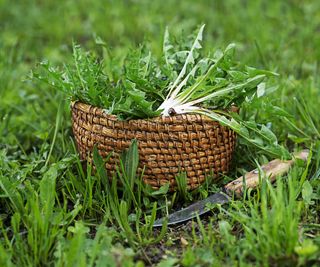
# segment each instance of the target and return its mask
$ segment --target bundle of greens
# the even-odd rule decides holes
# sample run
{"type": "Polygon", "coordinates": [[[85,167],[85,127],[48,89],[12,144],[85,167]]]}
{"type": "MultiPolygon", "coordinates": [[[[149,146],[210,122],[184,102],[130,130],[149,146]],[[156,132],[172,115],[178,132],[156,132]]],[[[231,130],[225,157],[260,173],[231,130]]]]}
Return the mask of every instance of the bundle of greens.
{"type": "Polygon", "coordinates": [[[270,129],[253,121],[243,121],[239,115],[230,111],[232,106],[240,107],[244,104],[262,96],[267,89],[265,81],[267,77],[276,75],[275,73],[242,65],[234,60],[234,44],[230,44],[226,49],[216,51],[207,55],[203,55],[201,42],[203,37],[204,24],[196,34],[179,40],[170,37],[167,29],[165,33],[163,44],[163,54],[161,58],[156,58],[144,45],[129,52],[123,61],[113,59],[110,55],[104,42],[99,42],[104,48],[106,56],[101,60],[89,52],[84,52],[79,45],[73,45],[73,64],[65,65],[62,70],[52,66],[47,62],[41,62],[42,71],[33,72],[33,77],[49,84],[62,91],[74,101],[79,101],[103,108],[106,113],[116,115],[123,120],[142,118],[144,119],[159,116],[171,116],[175,114],[194,113],[205,115],[232,129],[241,136],[245,143],[254,145],[260,149],[274,156],[289,157],[289,152],[277,143],[277,138],[270,129]]]}

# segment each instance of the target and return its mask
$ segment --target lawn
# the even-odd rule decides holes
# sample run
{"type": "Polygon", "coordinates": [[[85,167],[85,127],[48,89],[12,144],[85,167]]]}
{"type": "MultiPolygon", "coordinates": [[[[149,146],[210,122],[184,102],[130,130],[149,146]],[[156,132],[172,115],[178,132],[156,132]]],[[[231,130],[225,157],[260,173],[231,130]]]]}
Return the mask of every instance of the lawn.
{"type": "MultiPolygon", "coordinates": [[[[30,0],[20,1],[0,0],[0,266],[271,266],[320,266],[320,119],[319,112],[320,86],[320,0],[295,1],[268,0],[186,1],[146,1],[96,1],[80,0],[76,1],[30,0]],[[92,173],[92,166],[80,161],[71,129],[70,100],[51,86],[31,78],[31,73],[42,61],[47,60],[56,65],[72,62],[72,45],[74,41],[85,49],[100,52],[95,40],[103,40],[115,56],[120,58],[145,40],[155,55],[160,55],[162,48],[163,36],[166,26],[177,35],[191,32],[204,23],[206,24],[206,51],[225,47],[230,43],[236,43],[236,59],[245,64],[276,72],[280,75],[271,80],[275,90],[241,110],[241,116],[266,125],[276,134],[279,144],[290,151],[298,151],[307,147],[311,152],[307,163],[298,162],[289,172],[272,184],[266,181],[255,191],[249,191],[241,198],[236,198],[227,205],[215,205],[207,215],[177,226],[152,229],[152,223],[155,218],[178,209],[218,191],[227,182],[271,160],[272,156],[238,139],[231,171],[220,184],[205,184],[193,192],[188,192],[182,188],[175,193],[166,193],[166,187],[154,192],[142,185],[138,177],[133,177],[137,200],[126,187],[117,189],[115,183],[110,184],[104,172],[92,173]]],[[[127,153],[127,162],[133,162],[137,159],[127,153]]]]}

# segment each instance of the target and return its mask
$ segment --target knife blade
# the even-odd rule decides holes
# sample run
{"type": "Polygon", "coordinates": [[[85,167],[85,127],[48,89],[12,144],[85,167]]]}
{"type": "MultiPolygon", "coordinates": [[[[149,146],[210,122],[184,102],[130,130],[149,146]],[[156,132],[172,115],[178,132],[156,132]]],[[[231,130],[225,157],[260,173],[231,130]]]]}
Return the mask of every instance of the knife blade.
{"type": "Polygon", "coordinates": [[[210,210],[206,208],[207,204],[222,204],[230,202],[233,194],[237,197],[241,196],[244,188],[255,188],[258,186],[260,178],[268,178],[272,182],[279,176],[283,175],[288,172],[290,168],[295,162],[298,159],[305,161],[307,160],[309,154],[309,150],[303,150],[300,152],[294,153],[291,160],[283,160],[277,159],[273,160],[268,163],[263,165],[259,168],[251,171],[224,186],[223,191],[227,192],[225,193],[221,192],[213,194],[208,197],[207,198],[194,203],[187,207],[173,213],[166,217],[158,219],[154,222],[153,227],[161,227],[166,220],[168,225],[172,225],[181,223],[202,215],[208,212],[210,210]]]}

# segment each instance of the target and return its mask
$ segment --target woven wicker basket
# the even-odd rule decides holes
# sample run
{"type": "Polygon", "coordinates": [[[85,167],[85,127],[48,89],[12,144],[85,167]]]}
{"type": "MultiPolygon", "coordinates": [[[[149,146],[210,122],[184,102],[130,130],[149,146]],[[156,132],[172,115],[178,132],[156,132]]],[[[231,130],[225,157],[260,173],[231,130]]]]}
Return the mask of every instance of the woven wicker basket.
{"type": "Polygon", "coordinates": [[[219,179],[218,174],[228,171],[235,144],[236,137],[234,132],[205,116],[191,114],[166,117],[159,117],[146,120],[136,120],[120,121],[113,115],[106,114],[102,109],[78,102],[72,104],[72,119],[73,131],[81,159],[92,161],[92,151],[95,143],[102,157],[106,157],[110,152],[114,152],[106,165],[106,169],[110,172],[114,171],[120,153],[130,145],[132,139],[137,139],[140,161],[139,165],[140,171],[145,165],[145,170],[143,179],[145,183],[150,184],[153,188],[157,188],[169,182],[171,191],[176,187],[175,176],[181,171],[186,171],[188,188],[192,190],[204,182],[205,176],[213,171],[216,180],[219,179]]]}

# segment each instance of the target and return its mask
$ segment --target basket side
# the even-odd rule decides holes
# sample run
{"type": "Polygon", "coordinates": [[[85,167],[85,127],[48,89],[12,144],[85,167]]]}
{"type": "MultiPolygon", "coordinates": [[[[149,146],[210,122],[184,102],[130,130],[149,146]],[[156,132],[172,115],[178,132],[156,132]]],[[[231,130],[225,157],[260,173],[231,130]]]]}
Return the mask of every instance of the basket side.
{"type": "Polygon", "coordinates": [[[187,186],[191,189],[195,188],[204,182],[207,175],[213,172],[216,182],[219,178],[218,174],[228,172],[235,144],[236,136],[233,131],[204,116],[191,114],[178,115],[170,117],[159,117],[146,120],[139,120],[119,121],[115,116],[104,113],[102,109],[78,102],[72,105],[72,127],[81,159],[92,161],[92,151],[95,144],[102,157],[106,157],[109,153],[113,153],[110,159],[106,164],[106,168],[109,172],[113,172],[118,161],[120,153],[130,145],[132,139],[138,139],[139,159],[139,167],[140,173],[145,166],[143,180],[154,188],[158,188],[169,182],[171,190],[177,186],[175,176],[180,172],[187,172],[187,186]]]}

